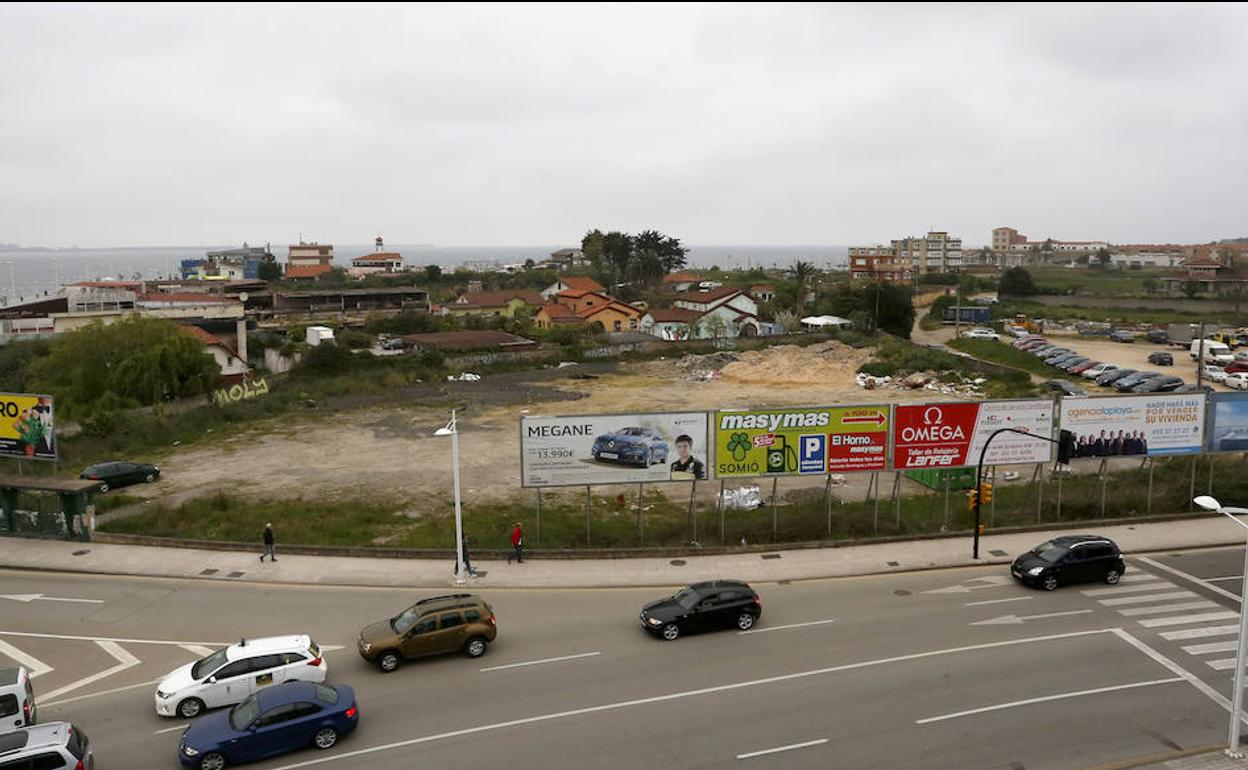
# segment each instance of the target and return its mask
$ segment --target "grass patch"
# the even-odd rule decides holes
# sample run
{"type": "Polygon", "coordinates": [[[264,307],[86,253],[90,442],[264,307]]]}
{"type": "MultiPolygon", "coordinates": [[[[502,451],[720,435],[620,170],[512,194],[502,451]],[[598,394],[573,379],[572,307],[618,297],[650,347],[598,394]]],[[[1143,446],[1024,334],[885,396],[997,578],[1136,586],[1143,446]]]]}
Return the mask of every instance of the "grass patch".
{"type": "Polygon", "coordinates": [[[1062,293],[1070,293],[1088,296],[1117,297],[1141,297],[1152,296],[1148,287],[1160,283],[1160,278],[1169,274],[1167,270],[1130,270],[1078,268],[1073,269],[1053,266],[1034,266],[1026,268],[1031,275],[1034,283],[1046,293],[1051,290],[1062,293]]]}
{"type": "Polygon", "coordinates": [[[146,499],[138,496],[114,492],[104,494],[97,494],[94,499],[97,514],[107,513],[121,508],[142,503],[146,499]]]}
{"type": "Polygon", "coordinates": [[[949,342],[949,346],[967,353],[979,359],[1026,371],[1051,379],[1054,371],[1051,367],[1046,366],[1043,361],[1024,351],[1016,349],[1006,342],[987,339],[976,339],[960,338],[949,342]]]}
{"type": "Polygon", "coordinates": [[[945,351],[918,345],[890,337],[882,340],[875,350],[875,358],[859,369],[867,373],[882,372],[897,376],[920,371],[949,372],[953,376],[942,376],[942,380],[953,383],[985,377],[987,381],[982,386],[985,396],[989,398],[1012,398],[1036,395],[1036,389],[1027,373],[1016,369],[954,355],[945,351]]]}
{"type": "Polygon", "coordinates": [[[1191,312],[1158,308],[1110,308],[1069,305],[1049,305],[1012,299],[994,306],[993,317],[999,321],[1011,322],[1016,313],[1024,313],[1030,318],[1040,318],[1057,321],[1071,321],[1080,320],[1113,323],[1143,324],[1178,323],[1197,323],[1201,321],[1235,324],[1236,315],[1232,312],[1212,310],[1201,312],[1191,312]]]}

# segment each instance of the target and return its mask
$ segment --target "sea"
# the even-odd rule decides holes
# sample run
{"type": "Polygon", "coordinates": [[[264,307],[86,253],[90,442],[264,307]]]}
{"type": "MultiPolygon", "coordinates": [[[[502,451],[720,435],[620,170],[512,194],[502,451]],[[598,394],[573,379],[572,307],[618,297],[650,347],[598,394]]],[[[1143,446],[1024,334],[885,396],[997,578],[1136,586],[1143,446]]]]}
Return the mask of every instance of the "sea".
{"type": "MultiPolygon", "coordinates": [[[[23,301],[56,293],[63,284],[87,280],[121,280],[177,278],[182,259],[202,258],[206,251],[234,246],[71,248],[37,248],[0,244],[0,295],[6,302],[23,301]]],[[[688,263],[691,268],[787,268],[800,259],[825,269],[846,267],[848,250],[846,246],[700,246],[689,246],[688,263]]],[[[539,261],[566,245],[520,246],[451,246],[386,244],[386,250],[400,252],[408,264],[417,266],[437,264],[445,270],[464,265],[480,269],[506,264],[522,263],[529,258],[539,261]]],[[[335,263],[348,266],[352,258],[374,252],[373,244],[347,245],[335,244],[335,263]]],[[[284,263],[287,252],[287,245],[270,244],[271,251],[284,263]]]]}

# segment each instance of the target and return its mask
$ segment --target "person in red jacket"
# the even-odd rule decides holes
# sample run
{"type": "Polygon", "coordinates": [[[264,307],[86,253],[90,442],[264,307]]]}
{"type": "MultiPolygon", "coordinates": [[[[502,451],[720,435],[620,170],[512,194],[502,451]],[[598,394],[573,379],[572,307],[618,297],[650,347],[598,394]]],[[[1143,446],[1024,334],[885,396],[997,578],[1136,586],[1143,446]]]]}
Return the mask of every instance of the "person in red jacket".
{"type": "Polygon", "coordinates": [[[521,523],[518,520],[515,524],[511,534],[511,542],[514,550],[513,554],[508,556],[508,563],[510,564],[514,558],[518,563],[523,563],[523,535],[521,523]]]}

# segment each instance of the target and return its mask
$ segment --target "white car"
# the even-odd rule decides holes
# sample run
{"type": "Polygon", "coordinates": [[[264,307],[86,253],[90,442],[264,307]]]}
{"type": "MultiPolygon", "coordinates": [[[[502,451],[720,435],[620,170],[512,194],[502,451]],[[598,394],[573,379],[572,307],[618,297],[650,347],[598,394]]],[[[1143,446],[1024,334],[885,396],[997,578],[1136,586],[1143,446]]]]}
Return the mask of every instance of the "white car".
{"type": "Polygon", "coordinates": [[[1116,365],[1111,363],[1102,363],[1088,369],[1081,373],[1084,378],[1093,379],[1110,371],[1120,368],[1116,365]]]}
{"type": "Polygon", "coordinates": [[[202,713],[204,709],[236,704],[265,687],[287,681],[323,682],[327,675],[327,666],[319,646],[307,635],[246,639],[175,670],[162,679],[155,694],[156,713],[162,716],[190,719],[202,713]]]}
{"type": "Polygon", "coordinates": [[[1205,365],[1203,368],[1202,377],[1216,383],[1225,383],[1228,376],[1224,368],[1219,366],[1211,365],[1205,365]]]}
{"type": "Polygon", "coordinates": [[[1237,372],[1225,376],[1224,384],[1232,388],[1239,390],[1248,390],[1248,373],[1242,372],[1237,372]]]}
{"type": "Polygon", "coordinates": [[[982,328],[974,328],[962,334],[963,338],[976,339],[985,339],[1000,340],[1000,335],[994,332],[990,329],[982,328]]]}

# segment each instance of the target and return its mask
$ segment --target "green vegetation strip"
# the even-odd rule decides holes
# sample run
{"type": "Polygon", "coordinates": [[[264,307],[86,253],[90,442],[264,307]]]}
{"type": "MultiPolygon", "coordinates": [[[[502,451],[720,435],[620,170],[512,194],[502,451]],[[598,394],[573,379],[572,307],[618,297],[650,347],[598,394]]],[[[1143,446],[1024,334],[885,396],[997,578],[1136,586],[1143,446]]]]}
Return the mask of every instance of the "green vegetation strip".
{"type": "Polygon", "coordinates": [[[1051,379],[1059,374],[1056,370],[1045,365],[1043,361],[1027,352],[1015,348],[1005,341],[996,341],[988,339],[975,339],[961,338],[948,343],[951,347],[969,354],[980,360],[988,361],[1039,375],[1051,379]]]}

